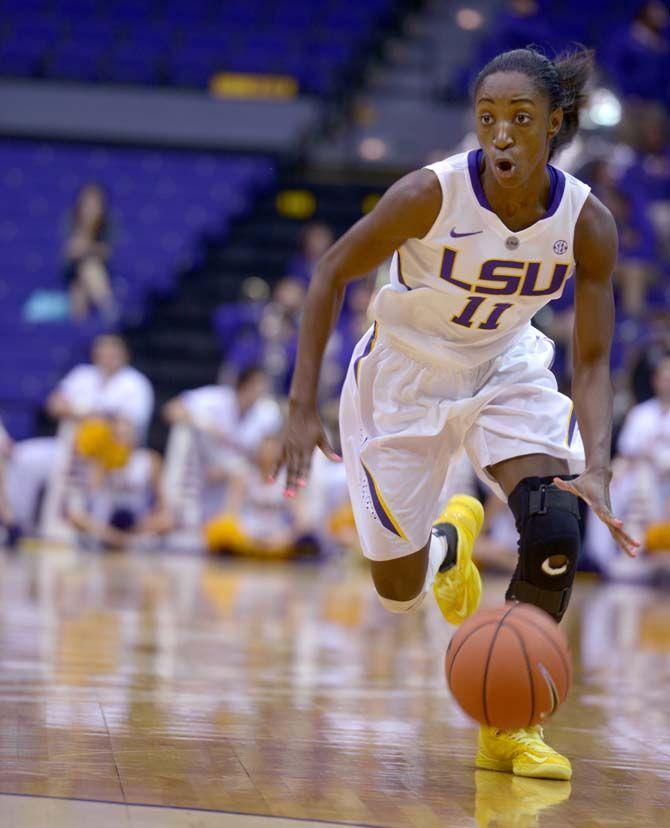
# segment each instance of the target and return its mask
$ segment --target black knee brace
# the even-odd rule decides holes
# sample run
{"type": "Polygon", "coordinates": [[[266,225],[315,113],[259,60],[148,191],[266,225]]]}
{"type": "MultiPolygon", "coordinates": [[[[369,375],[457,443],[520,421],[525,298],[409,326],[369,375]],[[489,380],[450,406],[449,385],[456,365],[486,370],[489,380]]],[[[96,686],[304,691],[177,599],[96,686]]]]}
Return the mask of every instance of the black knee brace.
{"type": "MultiPolygon", "coordinates": [[[[552,485],[553,477],[527,477],[517,485],[508,498],[508,503],[514,515],[519,536],[519,561],[505,598],[536,605],[560,621],[568,605],[580,550],[580,515],[577,497],[552,485]],[[559,555],[561,564],[552,566],[551,558],[559,555]]],[[[561,476],[568,481],[576,476],[561,476]]]]}

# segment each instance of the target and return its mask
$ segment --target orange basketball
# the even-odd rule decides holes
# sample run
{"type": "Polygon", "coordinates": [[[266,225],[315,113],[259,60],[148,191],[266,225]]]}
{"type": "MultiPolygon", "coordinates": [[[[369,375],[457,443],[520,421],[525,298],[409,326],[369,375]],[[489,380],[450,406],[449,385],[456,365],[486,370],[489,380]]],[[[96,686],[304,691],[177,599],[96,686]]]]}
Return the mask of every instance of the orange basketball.
{"type": "Polygon", "coordinates": [[[449,644],[446,655],[445,670],[448,685],[461,708],[480,723],[504,729],[527,727],[538,723],[554,713],[567,696],[572,681],[572,662],[567,640],[558,625],[547,613],[531,605],[518,603],[509,603],[503,607],[479,611],[461,625],[449,644]]]}

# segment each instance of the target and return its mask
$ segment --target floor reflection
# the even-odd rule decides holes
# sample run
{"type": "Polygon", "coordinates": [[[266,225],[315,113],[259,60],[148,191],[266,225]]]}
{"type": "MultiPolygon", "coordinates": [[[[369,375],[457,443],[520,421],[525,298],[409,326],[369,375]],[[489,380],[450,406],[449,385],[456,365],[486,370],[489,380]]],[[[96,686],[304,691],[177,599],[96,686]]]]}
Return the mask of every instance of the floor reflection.
{"type": "MultiPolygon", "coordinates": [[[[237,811],[288,817],[360,822],[383,826],[552,825],[661,825],[667,817],[670,739],[667,697],[670,680],[670,605],[667,594],[637,587],[579,582],[565,624],[575,659],[575,684],[568,700],[547,729],[553,744],[574,760],[573,786],[473,771],[476,731],[444,690],[443,659],[451,631],[432,604],[412,617],[387,616],[376,600],[363,567],[350,560],[326,566],[218,564],[198,558],[88,555],[66,550],[46,549],[1,559],[0,578],[0,792],[237,811]]],[[[487,580],[486,604],[502,602],[505,582],[487,580]]]]}
{"type": "Polygon", "coordinates": [[[506,828],[511,825],[515,828],[530,828],[539,824],[539,816],[548,809],[567,801],[571,794],[571,783],[545,780],[520,778],[492,771],[478,771],[474,773],[475,783],[475,817],[477,828],[506,828]]]}

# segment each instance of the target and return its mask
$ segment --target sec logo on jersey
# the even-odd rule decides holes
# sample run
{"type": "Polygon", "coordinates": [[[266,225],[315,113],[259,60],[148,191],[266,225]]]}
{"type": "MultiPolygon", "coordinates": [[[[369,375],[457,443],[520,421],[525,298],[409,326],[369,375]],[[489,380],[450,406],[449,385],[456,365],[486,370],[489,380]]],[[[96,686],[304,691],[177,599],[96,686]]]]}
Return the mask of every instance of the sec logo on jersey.
{"type": "Polygon", "coordinates": [[[568,243],[564,240],[559,240],[554,243],[553,248],[554,252],[559,255],[563,254],[567,251],[568,247],[568,243]]]}

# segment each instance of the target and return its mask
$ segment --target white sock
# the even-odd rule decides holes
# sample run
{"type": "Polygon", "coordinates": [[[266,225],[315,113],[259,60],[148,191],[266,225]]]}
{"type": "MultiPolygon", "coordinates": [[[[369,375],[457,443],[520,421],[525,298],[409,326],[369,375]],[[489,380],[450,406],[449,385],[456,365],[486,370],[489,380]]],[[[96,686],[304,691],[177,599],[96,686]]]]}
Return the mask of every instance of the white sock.
{"type": "Polygon", "coordinates": [[[429,551],[429,558],[424,589],[426,592],[432,585],[436,574],[444,561],[448,551],[447,544],[447,538],[442,535],[437,535],[433,532],[431,532],[430,546],[429,551]]]}
{"type": "Polygon", "coordinates": [[[427,569],[424,584],[420,593],[413,598],[406,601],[397,601],[378,595],[380,602],[384,608],[393,613],[406,613],[418,608],[422,603],[428,591],[432,585],[436,574],[447,555],[447,542],[445,537],[431,533],[427,569]]]}

